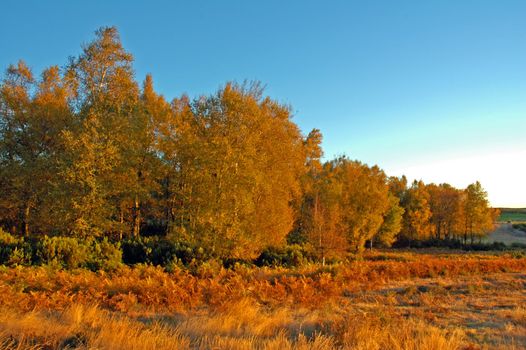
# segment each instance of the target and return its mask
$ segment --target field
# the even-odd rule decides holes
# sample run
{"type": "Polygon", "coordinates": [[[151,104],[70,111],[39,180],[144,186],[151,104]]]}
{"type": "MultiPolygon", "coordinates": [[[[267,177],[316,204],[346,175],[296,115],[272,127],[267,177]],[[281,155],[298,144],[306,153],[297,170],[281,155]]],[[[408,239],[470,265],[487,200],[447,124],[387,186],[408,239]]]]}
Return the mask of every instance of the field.
{"type": "Polygon", "coordinates": [[[517,244],[526,245],[526,233],[525,231],[514,228],[514,224],[506,223],[500,223],[495,230],[482,240],[486,242],[501,242],[505,244],[510,245],[517,244]]]}
{"type": "Polygon", "coordinates": [[[515,222],[513,223],[522,222],[526,222],[526,208],[500,208],[501,212],[501,214],[498,220],[500,222],[515,222]]]}
{"type": "Polygon", "coordinates": [[[309,265],[298,269],[238,267],[228,271],[210,262],[191,274],[183,269],[170,272],[152,266],[125,267],[112,273],[79,270],[67,271],[44,267],[4,268],[0,270],[0,349],[52,349],[59,348],[100,349],[474,349],[523,349],[526,345],[526,255],[522,252],[472,254],[437,250],[425,253],[411,252],[384,252],[368,253],[363,259],[336,266],[309,265]]]}

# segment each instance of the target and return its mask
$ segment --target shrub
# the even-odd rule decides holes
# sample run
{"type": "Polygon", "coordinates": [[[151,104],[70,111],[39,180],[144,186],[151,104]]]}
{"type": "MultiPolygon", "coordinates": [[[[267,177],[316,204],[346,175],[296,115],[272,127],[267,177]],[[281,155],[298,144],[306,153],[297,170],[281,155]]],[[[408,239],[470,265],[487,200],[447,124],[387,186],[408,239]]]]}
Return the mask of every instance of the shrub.
{"type": "Polygon", "coordinates": [[[4,231],[1,227],[0,229],[0,244],[4,245],[5,244],[14,244],[19,242],[20,240],[20,239],[15,237],[9,233],[4,231]]]}
{"type": "Polygon", "coordinates": [[[502,242],[495,242],[491,243],[479,243],[467,245],[463,246],[463,249],[467,251],[501,251],[506,250],[509,248],[502,242]]]}
{"type": "Polygon", "coordinates": [[[278,247],[267,247],[259,256],[254,263],[258,266],[272,266],[295,267],[299,266],[307,262],[312,259],[306,251],[301,247],[297,245],[290,245],[292,246],[278,247]]]}
{"type": "Polygon", "coordinates": [[[151,254],[151,247],[147,243],[149,239],[140,237],[135,239],[130,239],[123,241],[121,245],[122,253],[122,259],[125,264],[131,265],[141,263],[147,263],[151,254]]]}
{"type": "Polygon", "coordinates": [[[187,266],[193,263],[201,263],[213,258],[209,251],[201,247],[194,246],[184,242],[178,242],[163,238],[151,237],[140,237],[133,239],[127,240],[122,243],[123,262],[130,265],[144,263],[161,266],[170,266],[180,264],[187,266]]]}
{"type": "Polygon", "coordinates": [[[111,271],[117,269],[122,263],[122,253],[119,243],[114,244],[110,243],[106,237],[102,241],[92,240],[89,243],[89,257],[87,263],[87,267],[94,271],[103,269],[101,270],[111,271]]]}
{"type": "Polygon", "coordinates": [[[25,242],[23,238],[17,238],[8,233],[4,231],[0,228],[0,264],[10,266],[27,265],[31,264],[32,249],[29,243],[25,242]]]}
{"type": "Polygon", "coordinates": [[[46,264],[57,265],[66,268],[74,268],[87,266],[89,255],[89,250],[87,245],[80,243],[76,238],[68,237],[53,237],[43,236],[45,237],[37,242],[36,253],[37,262],[41,264],[46,264]]]}

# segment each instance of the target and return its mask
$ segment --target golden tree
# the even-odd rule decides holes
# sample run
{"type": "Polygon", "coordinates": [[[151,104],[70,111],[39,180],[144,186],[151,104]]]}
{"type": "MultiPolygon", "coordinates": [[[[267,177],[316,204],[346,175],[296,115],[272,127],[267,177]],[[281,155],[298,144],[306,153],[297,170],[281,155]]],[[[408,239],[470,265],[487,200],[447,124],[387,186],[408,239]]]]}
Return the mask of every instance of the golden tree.
{"type": "Polygon", "coordinates": [[[292,122],[289,109],[268,98],[261,98],[261,89],[256,85],[245,87],[228,84],[215,95],[198,99],[191,104],[185,99],[174,102],[174,134],[166,127],[161,147],[171,166],[169,181],[174,204],[173,213],[172,233],[179,239],[185,239],[207,246],[220,256],[246,257],[256,255],[264,246],[281,244],[292,226],[294,215],[290,202],[300,193],[299,179],[305,160],[303,139],[297,126],[292,122]]]}
{"type": "Polygon", "coordinates": [[[406,192],[405,197],[402,202],[402,205],[405,211],[403,219],[402,236],[409,241],[429,238],[431,231],[430,219],[432,214],[430,209],[429,202],[430,197],[423,182],[415,180],[406,192]]]}

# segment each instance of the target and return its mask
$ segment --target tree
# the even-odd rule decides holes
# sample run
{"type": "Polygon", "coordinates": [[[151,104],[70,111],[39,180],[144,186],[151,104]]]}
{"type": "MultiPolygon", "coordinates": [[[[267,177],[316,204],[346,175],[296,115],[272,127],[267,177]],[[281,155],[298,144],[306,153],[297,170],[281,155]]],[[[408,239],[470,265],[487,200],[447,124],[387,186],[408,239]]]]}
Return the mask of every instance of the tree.
{"type": "Polygon", "coordinates": [[[427,186],[427,190],[430,196],[430,209],[432,214],[431,221],[434,227],[435,237],[439,239],[443,238],[448,239],[451,235],[452,230],[455,226],[456,222],[459,218],[459,210],[461,199],[461,192],[448,184],[443,184],[437,185],[431,184],[427,186]]]}
{"type": "Polygon", "coordinates": [[[349,161],[344,156],[331,162],[330,167],[334,175],[333,175],[338,185],[338,201],[341,214],[337,221],[341,231],[349,244],[351,250],[359,253],[363,251],[366,241],[371,239],[377,233],[381,226],[389,205],[388,196],[388,188],[385,174],[377,166],[369,167],[356,161],[349,161]]]}
{"type": "Polygon", "coordinates": [[[388,198],[389,206],[384,216],[382,225],[373,239],[376,243],[384,247],[390,247],[396,240],[398,235],[402,228],[403,213],[404,215],[405,210],[399,205],[400,199],[390,192],[389,191],[388,198]]]}
{"type": "Polygon", "coordinates": [[[403,220],[402,237],[407,240],[410,241],[428,238],[431,230],[430,224],[431,212],[429,204],[429,193],[427,192],[425,184],[421,181],[417,181],[415,180],[407,191],[404,200],[402,201],[402,205],[405,211],[404,213],[403,220]]]}
{"type": "MultiPolygon", "coordinates": [[[[311,163],[308,171],[304,179],[304,190],[302,198],[301,207],[296,229],[314,251],[323,264],[326,257],[331,258],[342,258],[347,252],[349,246],[342,223],[342,182],[336,177],[336,173],[331,163],[327,162],[322,166],[318,167],[316,163],[311,163]]],[[[314,134],[310,134],[306,141],[314,134]]]]}
{"type": "Polygon", "coordinates": [[[137,115],[141,112],[139,108],[139,90],[133,77],[132,56],[123,49],[117,30],[113,27],[99,29],[96,33],[96,39],[84,47],[82,54],[70,63],[68,73],[72,78],[76,87],[74,104],[76,112],[73,127],[64,133],[64,139],[66,152],[61,163],[62,199],[63,224],[67,231],[77,235],[98,235],[119,230],[119,209],[132,198],[133,232],[137,233],[138,202],[137,197],[140,190],[136,184],[141,181],[138,175],[137,162],[141,155],[137,148],[140,141],[136,132],[141,125],[137,115]]]}
{"type": "Polygon", "coordinates": [[[228,84],[215,95],[198,99],[189,105],[185,105],[185,101],[176,103],[178,118],[178,136],[172,138],[174,144],[164,144],[165,154],[170,158],[173,201],[177,203],[175,221],[172,225],[172,234],[177,237],[210,247],[219,256],[245,257],[254,256],[265,246],[281,244],[293,225],[294,213],[290,204],[300,191],[299,178],[304,168],[305,158],[303,139],[298,128],[290,119],[290,110],[269,99],[261,97],[262,91],[257,85],[246,87],[228,84]]]}
{"type": "Polygon", "coordinates": [[[5,217],[10,218],[13,223],[21,222],[23,233],[28,236],[30,228],[30,213],[36,204],[36,189],[30,184],[35,161],[38,156],[37,150],[33,150],[33,145],[36,140],[30,136],[29,129],[31,128],[32,102],[31,90],[34,80],[32,72],[22,60],[16,66],[12,65],[8,68],[0,90],[0,105],[1,159],[1,176],[3,184],[2,207],[5,217]]]}
{"type": "Polygon", "coordinates": [[[57,176],[57,158],[63,150],[60,133],[70,125],[71,114],[68,102],[70,95],[70,89],[56,66],[46,69],[43,73],[40,81],[35,80],[30,70],[21,60],[16,66],[10,66],[0,88],[0,170],[3,188],[0,203],[3,218],[10,220],[13,229],[21,225],[24,235],[30,235],[32,225],[37,230],[50,230],[53,226],[49,216],[51,212],[50,208],[54,200],[53,192],[48,186],[57,176]]]}
{"type": "Polygon", "coordinates": [[[476,236],[477,237],[482,237],[492,230],[494,227],[494,223],[497,213],[490,208],[487,196],[487,192],[483,189],[481,184],[477,180],[474,184],[470,184],[465,190],[464,213],[464,243],[467,243],[468,237],[469,236],[472,244],[476,236]]]}

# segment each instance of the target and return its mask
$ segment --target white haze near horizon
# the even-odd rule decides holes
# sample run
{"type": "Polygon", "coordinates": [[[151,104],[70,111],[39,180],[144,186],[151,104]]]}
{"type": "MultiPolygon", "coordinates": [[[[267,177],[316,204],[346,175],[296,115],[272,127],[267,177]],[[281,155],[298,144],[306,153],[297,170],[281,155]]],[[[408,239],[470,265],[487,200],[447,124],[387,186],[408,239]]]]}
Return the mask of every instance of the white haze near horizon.
{"type": "Polygon", "coordinates": [[[479,154],[447,158],[437,160],[421,161],[417,164],[407,164],[403,167],[394,167],[386,170],[386,174],[400,176],[405,174],[409,181],[422,180],[426,183],[448,183],[458,188],[464,188],[468,185],[478,180],[488,193],[488,198],[492,207],[526,208],[526,147],[518,150],[504,150],[479,154]]]}

